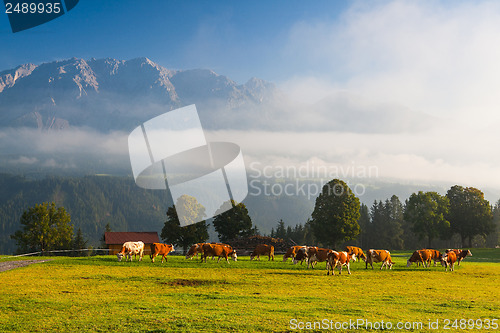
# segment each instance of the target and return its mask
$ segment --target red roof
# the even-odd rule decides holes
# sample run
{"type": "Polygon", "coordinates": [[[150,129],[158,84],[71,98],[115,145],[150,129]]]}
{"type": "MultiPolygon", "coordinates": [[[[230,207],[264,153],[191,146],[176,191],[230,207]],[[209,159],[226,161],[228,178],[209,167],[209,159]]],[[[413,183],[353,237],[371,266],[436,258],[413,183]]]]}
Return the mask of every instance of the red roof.
{"type": "Polygon", "coordinates": [[[146,244],[159,243],[160,241],[157,232],[105,232],[105,242],[107,245],[116,244],[122,244],[128,241],[141,241],[146,244]]]}

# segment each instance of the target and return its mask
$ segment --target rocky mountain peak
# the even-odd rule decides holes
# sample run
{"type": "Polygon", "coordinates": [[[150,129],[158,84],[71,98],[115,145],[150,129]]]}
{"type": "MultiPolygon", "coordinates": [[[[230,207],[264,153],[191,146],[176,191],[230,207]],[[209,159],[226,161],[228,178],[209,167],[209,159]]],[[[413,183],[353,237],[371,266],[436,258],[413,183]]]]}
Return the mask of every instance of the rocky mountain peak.
{"type": "Polygon", "coordinates": [[[0,73],[0,127],[14,126],[43,127],[53,123],[64,124],[57,128],[67,126],[87,126],[102,131],[130,129],[151,117],[167,110],[195,103],[202,112],[225,112],[238,106],[258,103],[267,86],[263,80],[251,79],[252,84],[239,86],[232,80],[209,69],[177,70],[170,70],[145,57],[128,60],[119,60],[111,58],[85,60],[78,58],[67,59],[36,65],[28,64],[0,73]]]}

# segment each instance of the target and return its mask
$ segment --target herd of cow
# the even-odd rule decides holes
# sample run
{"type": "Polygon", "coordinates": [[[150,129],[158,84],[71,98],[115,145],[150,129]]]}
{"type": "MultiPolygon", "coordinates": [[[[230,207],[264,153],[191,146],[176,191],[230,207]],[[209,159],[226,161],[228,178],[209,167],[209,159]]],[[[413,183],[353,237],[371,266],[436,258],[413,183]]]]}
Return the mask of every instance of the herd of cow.
{"type": "MultiPolygon", "coordinates": [[[[294,264],[306,262],[308,267],[314,268],[317,262],[326,262],[327,275],[334,274],[334,269],[338,266],[340,275],[344,266],[350,275],[350,261],[364,260],[366,270],[369,263],[373,270],[373,263],[383,262],[381,268],[391,269],[394,263],[391,258],[390,252],[386,250],[377,250],[371,249],[365,254],[361,248],[352,246],[347,246],[344,251],[339,252],[329,249],[307,246],[291,246],[282,258],[285,263],[290,257],[294,264]]],[[[439,261],[445,269],[453,271],[456,261],[459,265],[466,256],[472,256],[470,250],[448,249],[444,253],[431,249],[422,249],[414,252],[407,262],[407,267],[411,267],[412,263],[421,264],[425,267],[429,267],[434,260],[434,267],[439,261]]],[[[206,262],[207,257],[218,258],[218,263],[223,256],[229,264],[229,257],[237,261],[236,251],[230,245],[221,243],[198,243],[191,246],[185,258],[190,259],[200,254],[202,262],[206,262]]],[[[120,262],[124,256],[132,262],[132,256],[139,256],[139,261],[143,260],[144,242],[125,242],[117,257],[120,262]]],[[[274,249],[273,245],[258,244],[250,256],[251,260],[255,259],[260,260],[260,256],[268,256],[268,260],[274,260],[274,249]]],[[[175,251],[173,245],[152,243],[150,257],[153,263],[156,256],[162,255],[162,264],[168,253],[175,251]]]]}

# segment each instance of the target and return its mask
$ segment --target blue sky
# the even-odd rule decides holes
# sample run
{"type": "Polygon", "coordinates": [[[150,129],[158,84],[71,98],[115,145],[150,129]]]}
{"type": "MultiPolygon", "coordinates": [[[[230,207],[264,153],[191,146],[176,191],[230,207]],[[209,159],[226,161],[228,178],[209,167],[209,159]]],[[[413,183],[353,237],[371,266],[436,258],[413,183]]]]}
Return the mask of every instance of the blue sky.
{"type": "Polygon", "coordinates": [[[302,1],[151,1],[93,1],[83,0],[71,11],[59,18],[40,26],[13,34],[10,30],[6,13],[0,16],[0,44],[2,48],[0,55],[0,70],[5,70],[26,62],[40,63],[62,58],[79,57],[83,59],[109,57],[125,60],[144,56],[168,68],[182,69],[197,68],[209,68],[242,83],[254,76],[273,81],[285,80],[297,71],[296,65],[286,48],[290,31],[296,23],[304,21],[335,20],[344,9],[347,2],[323,1],[306,2],[302,1]]]}

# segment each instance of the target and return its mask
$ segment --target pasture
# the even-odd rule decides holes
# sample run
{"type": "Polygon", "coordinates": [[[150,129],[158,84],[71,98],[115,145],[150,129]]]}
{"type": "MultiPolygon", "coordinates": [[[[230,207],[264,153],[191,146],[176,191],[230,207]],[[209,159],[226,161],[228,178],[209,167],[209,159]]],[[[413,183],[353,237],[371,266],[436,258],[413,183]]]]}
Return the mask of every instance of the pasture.
{"type": "Polygon", "coordinates": [[[443,267],[406,267],[406,261],[411,252],[393,252],[393,270],[379,270],[380,263],[374,265],[375,269],[365,270],[364,262],[351,264],[352,276],[344,270],[342,275],[326,276],[325,263],[318,263],[315,269],[306,269],[306,265],[293,265],[290,261],[283,263],[279,254],[273,263],[262,257],[260,261],[250,261],[248,257],[239,257],[236,262],[187,260],[182,256],[168,256],[168,262],[162,265],[159,260],[152,264],[148,256],[141,262],[117,262],[116,256],[83,257],[79,258],[60,257],[44,258],[52,261],[1,272],[0,305],[0,331],[5,332],[248,332],[353,331],[353,324],[360,331],[373,329],[391,326],[388,331],[438,332],[475,331],[497,331],[500,312],[500,249],[472,249],[473,257],[469,257],[453,272],[445,272],[443,267]]]}

